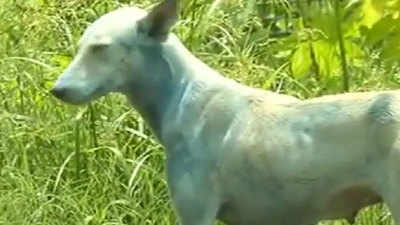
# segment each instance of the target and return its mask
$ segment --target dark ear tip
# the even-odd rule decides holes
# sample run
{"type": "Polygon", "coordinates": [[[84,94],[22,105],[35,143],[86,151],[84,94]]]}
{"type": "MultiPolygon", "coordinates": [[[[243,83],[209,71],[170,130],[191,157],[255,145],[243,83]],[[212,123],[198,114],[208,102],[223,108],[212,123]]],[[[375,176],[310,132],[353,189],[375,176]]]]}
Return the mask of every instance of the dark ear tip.
{"type": "Polygon", "coordinates": [[[172,7],[178,8],[178,0],[165,0],[164,3],[170,5],[172,5],[172,7]]]}
{"type": "Polygon", "coordinates": [[[170,17],[177,17],[178,11],[178,1],[176,0],[165,0],[153,9],[151,13],[157,14],[158,13],[162,13],[170,17]]]}
{"type": "Polygon", "coordinates": [[[163,40],[167,39],[169,31],[178,18],[178,0],[166,0],[161,3],[153,8],[145,18],[139,21],[139,26],[138,28],[140,32],[148,33],[146,34],[150,37],[159,40],[163,40]]]}

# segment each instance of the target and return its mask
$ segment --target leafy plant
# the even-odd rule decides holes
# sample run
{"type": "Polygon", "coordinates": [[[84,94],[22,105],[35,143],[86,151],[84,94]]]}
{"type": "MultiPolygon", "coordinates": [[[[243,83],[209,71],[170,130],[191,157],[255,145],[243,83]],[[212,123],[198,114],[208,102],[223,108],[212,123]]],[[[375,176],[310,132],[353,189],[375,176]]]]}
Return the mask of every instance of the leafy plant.
{"type": "Polygon", "coordinates": [[[338,87],[332,86],[339,78],[342,74],[342,89],[348,92],[351,78],[350,70],[365,66],[368,61],[369,52],[376,50],[382,55],[382,63],[390,67],[396,65],[399,61],[400,57],[399,44],[400,26],[398,25],[400,21],[400,9],[398,0],[385,1],[375,0],[368,0],[364,1],[358,0],[348,1],[327,0],[323,1],[297,1],[297,12],[301,15],[292,21],[292,34],[277,44],[279,51],[285,51],[288,49],[294,49],[289,59],[291,63],[290,71],[296,79],[308,78],[311,74],[318,80],[318,84],[337,91],[338,87]]]}

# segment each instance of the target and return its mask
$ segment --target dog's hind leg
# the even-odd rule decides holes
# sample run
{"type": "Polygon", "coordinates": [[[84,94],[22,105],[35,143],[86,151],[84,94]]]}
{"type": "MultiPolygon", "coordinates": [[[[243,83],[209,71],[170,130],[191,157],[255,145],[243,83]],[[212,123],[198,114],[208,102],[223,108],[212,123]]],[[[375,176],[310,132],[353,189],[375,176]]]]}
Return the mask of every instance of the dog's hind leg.
{"type": "Polygon", "coordinates": [[[400,198],[399,191],[396,192],[387,193],[385,198],[384,196],[384,200],[386,204],[387,204],[389,208],[396,225],[400,225],[400,198]]]}
{"type": "Polygon", "coordinates": [[[384,201],[388,206],[390,210],[396,225],[400,225],[400,146],[395,146],[399,148],[393,150],[388,157],[387,164],[385,165],[386,171],[386,177],[384,184],[382,188],[383,192],[382,194],[384,201]]]}

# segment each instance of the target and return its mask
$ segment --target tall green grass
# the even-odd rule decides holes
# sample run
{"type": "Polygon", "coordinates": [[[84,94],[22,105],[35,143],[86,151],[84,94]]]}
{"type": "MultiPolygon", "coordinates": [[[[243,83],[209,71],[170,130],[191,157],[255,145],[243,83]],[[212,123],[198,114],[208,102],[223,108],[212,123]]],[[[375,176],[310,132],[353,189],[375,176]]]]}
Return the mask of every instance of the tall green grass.
{"type": "MultiPolygon", "coordinates": [[[[63,104],[49,95],[48,91],[56,78],[66,67],[76,51],[76,44],[83,30],[99,16],[111,10],[129,4],[148,8],[155,1],[75,0],[0,0],[0,212],[0,225],[46,225],[89,224],[93,225],[152,224],[177,224],[176,217],[171,208],[164,173],[164,156],[162,148],[153,139],[143,120],[126,102],[122,96],[114,95],[102,98],[88,107],[74,107],[63,104]]],[[[261,19],[253,14],[253,7],[257,7],[257,1],[236,1],[186,0],[182,18],[175,30],[190,50],[207,63],[227,76],[249,85],[295,95],[299,97],[311,97],[330,92],[319,87],[317,81],[298,81],[288,73],[286,60],[275,57],[271,49],[270,30],[263,27],[261,19]]],[[[383,89],[389,87],[386,77],[382,76],[386,71],[376,65],[379,57],[371,58],[367,68],[353,72],[351,90],[383,89]]],[[[381,204],[364,210],[357,219],[357,224],[392,224],[390,214],[381,204]]],[[[343,220],[325,224],[347,224],[343,220]]]]}

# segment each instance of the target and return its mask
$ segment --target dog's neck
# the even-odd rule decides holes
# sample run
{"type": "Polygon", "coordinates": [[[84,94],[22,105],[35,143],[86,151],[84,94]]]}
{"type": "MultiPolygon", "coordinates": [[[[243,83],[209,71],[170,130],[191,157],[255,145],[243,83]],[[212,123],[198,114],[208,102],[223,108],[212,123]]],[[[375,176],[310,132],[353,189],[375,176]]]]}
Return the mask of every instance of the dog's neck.
{"type": "Polygon", "coordinates": [[[128,89],[124,92],[134,106],[150,126],[159,140],[163,129],[162,125],[165,114],[169,111],[174,110],[173,107],[177,107],[187,86],[194,82],[199,82],[212,84],[215,80],[219,80],[221,76],[202,62],[189,52],[175,36],[172,34],[168,41],[158,46],[152,46],[140,47],[140,50],[143,55],[145,62],[150,62],[145,65],[139,73],[145,74],[144,78],[139,81],[135,81],[130,84],[128,89]]]}

